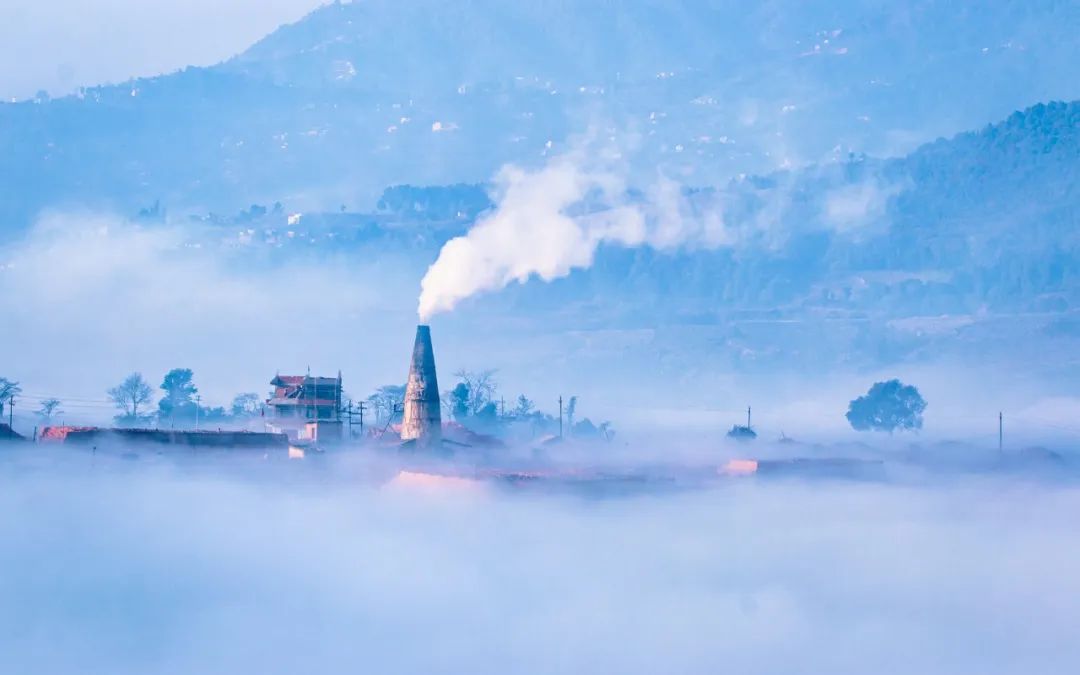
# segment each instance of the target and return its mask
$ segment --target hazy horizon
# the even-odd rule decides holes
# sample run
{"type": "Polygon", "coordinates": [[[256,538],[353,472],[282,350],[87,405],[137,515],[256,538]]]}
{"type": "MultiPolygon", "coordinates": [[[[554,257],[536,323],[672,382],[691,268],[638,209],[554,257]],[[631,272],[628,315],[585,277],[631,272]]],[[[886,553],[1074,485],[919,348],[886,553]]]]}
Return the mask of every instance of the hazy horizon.
{"type": "Polygon", "coordinates": [[[18,69],[0,68],[0,100],[28,100],[44,89],[54,96],[66,96],[79,88],[118,83],[139,77],[151,77],[189,67],[214,65],[239,53],[282,24],[293,22],[325,3],[321,0],[233,0],[225,4],[201,0],[179,3],[168,0],[96,0],[92,7],[69,0],[7,0],[0,10],[0,56],[4,62],[21,64],[18,69]]]}
{"type": "Polygon", "coordinates": [[[11,0],[0,9],[0,591],[0,672],[103,675],[195,673],[752,673],[1066,675],[1080,668],[1080,548],[1074,535],[1080,488],[1080,11],[1057,0],[837,0],[833,2],[706,0],[396,0],[231,2],[11,0]]]}

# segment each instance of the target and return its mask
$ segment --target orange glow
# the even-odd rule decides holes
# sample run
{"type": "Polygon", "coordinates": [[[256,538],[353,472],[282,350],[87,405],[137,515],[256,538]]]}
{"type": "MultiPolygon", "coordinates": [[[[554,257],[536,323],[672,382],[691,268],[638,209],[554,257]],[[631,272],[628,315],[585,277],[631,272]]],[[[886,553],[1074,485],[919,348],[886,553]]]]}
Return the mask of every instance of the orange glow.
{"type": "Polygon", "coordinates": [[[721,475],[730,475],[735,476],[752,475],[756,473],[758,469],[758,462],[755,460],[736,459],[730,461],[724,466],[719,468],[718,471],[721,475]]]}
{"type": "Polygon", "coordinates": [[[96,427],[78,426],[45,426],[39,436],[39,440],[44,441],[65,441],[69,433],[76,432],[96,431],[96,427]]]}
{"type": "Polygon", "coordinates": [[[476,481],[464,478],[403,470],[399,472],[394,479],[390,481],[389,486],[393,487],[416,488],[430,490],[448,488],[473,488],[480,484],[476,481]]]}

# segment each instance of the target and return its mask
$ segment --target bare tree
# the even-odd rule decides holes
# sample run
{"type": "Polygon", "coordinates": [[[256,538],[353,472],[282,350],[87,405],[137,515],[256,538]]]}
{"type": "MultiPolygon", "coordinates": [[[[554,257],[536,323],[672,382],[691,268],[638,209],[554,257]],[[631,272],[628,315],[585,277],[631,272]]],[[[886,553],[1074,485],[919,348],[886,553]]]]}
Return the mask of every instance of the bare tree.
{"type": "Polygon", "coordinates": [[[258,394],[250,392],[235,395],[231,405],[231,414],[235,417],[254,417],[258,415],[260,411],[262,403],[258,394]]]}
{"type": "Polygon", "coordinates": [[[377,426],[391,421],[398,412],[404,409],[403,407],[406,385],[384,385],[376,390],[367,400],[375,414],[377,426]]]}
{"type": "Polygon", "coordinates": [[[476,415],[489,403],[493,402],[499,386],[494,378],[496,370],[473,371],[459,370],[453,375],[468,387],[468,407],[471,415],[476,415]]]}
{"type": "Polygon", "coordinates": [[[565,414],[567,427],[573,433],[575,422],[576,409],[578,400],[576,396],[571,396],[569,399],[565,414]]]}
{"type": "Polygon", "coordinates": [[[64,412],[60,410],[61,400],[54,398],[49,398],[41,402],[37,414],[44,423],[48,424],[53,417],[64,412]]]}
{"type": "Polygon", "coordinates": [[[150,402],[152,398],[152,389],[139,372],[128,376],[121,384],[108,390],[107,394],[116,406],[123,414],[117,417],[125,420],[136,421],[140,420],[140,407],[150,402]]]}

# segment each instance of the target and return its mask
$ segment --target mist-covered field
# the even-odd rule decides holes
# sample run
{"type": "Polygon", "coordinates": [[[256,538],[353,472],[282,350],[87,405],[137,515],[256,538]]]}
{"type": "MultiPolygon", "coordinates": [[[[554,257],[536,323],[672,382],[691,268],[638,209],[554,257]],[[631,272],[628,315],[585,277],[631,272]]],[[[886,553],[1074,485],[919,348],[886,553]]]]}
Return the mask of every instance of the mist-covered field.
{"type": "Polygon", "coordinates": [[[1062,0],[837,0],[821,4],[790,0],[356,0],[142,0],[3,0],[0,20],[0,675],[193,675],[410,673],[1059,675],[1080,673],[1080,126],[1080,11],[1062,0]],[[265,456],[240,432],[287,432],[265,456]],[[112,445],[141,437],[162,446],[112,445]]]}
{"type": "Polygon", "coordinates": [[[1075,482],[995,476],[865,482],[739,479],[698,490],[631,493],[603,498],[460,481],[394,479],[395,467],[357,459],[327,460],[330,464],[242,462],[225,467],[124,459],[38,446],[39,450],[5,451],[0,464],[0,673],[592,672],[623,673],[1073,673],[1080,658],[1074,630],[1080,622],[1080,544],[1075,536],[1080,490],[1075,482]]]}

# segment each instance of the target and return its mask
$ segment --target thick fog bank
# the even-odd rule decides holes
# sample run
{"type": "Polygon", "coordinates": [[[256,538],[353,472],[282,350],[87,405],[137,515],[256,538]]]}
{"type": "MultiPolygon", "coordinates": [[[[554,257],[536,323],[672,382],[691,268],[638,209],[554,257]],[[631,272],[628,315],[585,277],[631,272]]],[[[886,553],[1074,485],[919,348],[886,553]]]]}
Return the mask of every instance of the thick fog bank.
{"type": "Polygon", "coordinates": [[[191,472],[140,462],[75,461],[61,466],[8,453],[0,467],[0,671],[50,673],[431,672],[1072,673],[1080,662],[1074,630],[1080,619],[1080,546],[1074,536],[1080,489],[1025,481],[979,479],[933,488],[881,483],[733,481],[713,490],[597,501],[508,492],[465,482],[432,483],[400,481],[381,487],[353,480],[268,481],[191,472]]]}

